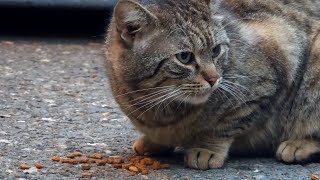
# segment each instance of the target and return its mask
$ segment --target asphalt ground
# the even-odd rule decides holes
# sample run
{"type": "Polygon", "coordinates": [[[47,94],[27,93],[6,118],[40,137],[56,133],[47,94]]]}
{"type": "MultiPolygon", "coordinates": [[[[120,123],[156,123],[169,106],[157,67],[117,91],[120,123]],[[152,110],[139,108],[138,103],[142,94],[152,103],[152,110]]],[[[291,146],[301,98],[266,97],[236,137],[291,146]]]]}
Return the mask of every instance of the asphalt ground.
{"type": "MultiPolygon", "coordinates": [[[[103,41],[90,39],[22,38],[1,38],[0,44],[0,179],[80,179],[82,171],[80,165],[54,163],[49,159],[53,156],[59,156],[64,157],[76,150],[88,155],[95,152],[108,156],[118,156],[127,157],[135,155],[130,146],[140,135],[129,122],[113,99],[104,66],[105,57],[103,50],[103,41]],[[32,168],[28,170],[21,170],[18,166],[22,163],[28,163],[32,168]],[[35,163],[42,163],[45,167],[39,170],[33,167],[35,163]]],[[[273,179],[310,179],[311,174],[320,175],[320,164],[292,165],[285,165],[272,158],[250,157],[251,158],[230,157],[223,169],[204,171],[191,170],[183,166],[183,152],[177,152],[167,156],[156,158],[171,165],[170,169],[152,171],[147,175],[138,174],[134,176],[129,176],[128,171],[115,169],[109,166],[93,166],[89,171],[93,173],[92,179],[182,179],[237,179],[241,180],[246,179],[268,180],[273,179]]]]}

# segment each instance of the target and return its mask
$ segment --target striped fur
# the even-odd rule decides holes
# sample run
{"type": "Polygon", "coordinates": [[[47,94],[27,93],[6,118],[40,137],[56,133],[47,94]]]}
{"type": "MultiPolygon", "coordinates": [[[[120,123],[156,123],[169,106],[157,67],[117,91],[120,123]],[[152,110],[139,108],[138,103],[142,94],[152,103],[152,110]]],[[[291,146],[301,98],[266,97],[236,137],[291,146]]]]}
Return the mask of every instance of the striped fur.
{"type": "Polygon", "coordinates": [[[119,0],[107,36],[106,49],[108,74],[116,100],[138,130],[144,134],[143,140],[151,146],[172,148],[180,145],[186,148],[186,163],[190,168],[200,169],[221,168],[228,154],[275,154],[279,160],[290,163],[300,163],[310,159],[314,153],[320,153],[320,5],[320,1],[310,0],[188,0],[181,1],[170,0],[119,0]],[[189,64],[182,64],[175,55],[182,52],[192,52],[195,60],[189,64]],[[218,75],[220,79],[211,87],[208,83],[208,79],[218,75]],[[221,54],[217,57],[213,56],[214,50],[221,44],[221,54]]]}

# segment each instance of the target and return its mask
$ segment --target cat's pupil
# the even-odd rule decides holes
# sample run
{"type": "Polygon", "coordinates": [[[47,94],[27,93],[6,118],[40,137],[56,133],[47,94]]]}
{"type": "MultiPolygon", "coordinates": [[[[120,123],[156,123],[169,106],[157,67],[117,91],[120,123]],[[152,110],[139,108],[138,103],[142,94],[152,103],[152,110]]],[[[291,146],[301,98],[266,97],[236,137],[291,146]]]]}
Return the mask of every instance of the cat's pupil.
{"type": "Polygon", "coordinates": [[[181,53],[181,58],[184,60],[188,60],[190,56],[190,53],[186,52],[182,52],[184,53],[181,53]]]}
{"type": "Polygon", "coordinates": [[[221,51],[221,45],[217,45],[214,49],[213,47],[213,58],[216,58],[220,55],[221,51]]]}

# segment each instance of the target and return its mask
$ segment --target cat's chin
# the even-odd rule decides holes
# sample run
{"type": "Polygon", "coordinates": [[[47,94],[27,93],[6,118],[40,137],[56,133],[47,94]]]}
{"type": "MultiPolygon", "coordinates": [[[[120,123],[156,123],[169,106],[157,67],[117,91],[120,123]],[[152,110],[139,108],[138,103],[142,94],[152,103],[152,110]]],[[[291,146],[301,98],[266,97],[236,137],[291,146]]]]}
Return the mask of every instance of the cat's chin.
{"type": "Polygon", "coordinates": [[[187,96],[186,98],[182,98],[181,100],[188,103],[196,105],[198,105],[206,103],[209,99],[211,94],[209,93],[205,93],[207,94],[201,94],[200,96],[200,94],[192,96],[187,96]]]}

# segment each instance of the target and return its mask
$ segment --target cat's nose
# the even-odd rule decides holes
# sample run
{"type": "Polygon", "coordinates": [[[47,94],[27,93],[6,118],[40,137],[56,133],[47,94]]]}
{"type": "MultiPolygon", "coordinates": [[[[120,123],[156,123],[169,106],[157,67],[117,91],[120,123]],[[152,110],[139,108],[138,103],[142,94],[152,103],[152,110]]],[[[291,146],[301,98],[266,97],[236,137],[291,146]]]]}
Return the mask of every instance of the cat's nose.
{"type": "Polygon", "coordinates": [[[215,77],[205,78],[205,80],[211,85],[209,86],[213,87],[219,79],[221,77],[217,76],[213,76],[215,77]]]}

